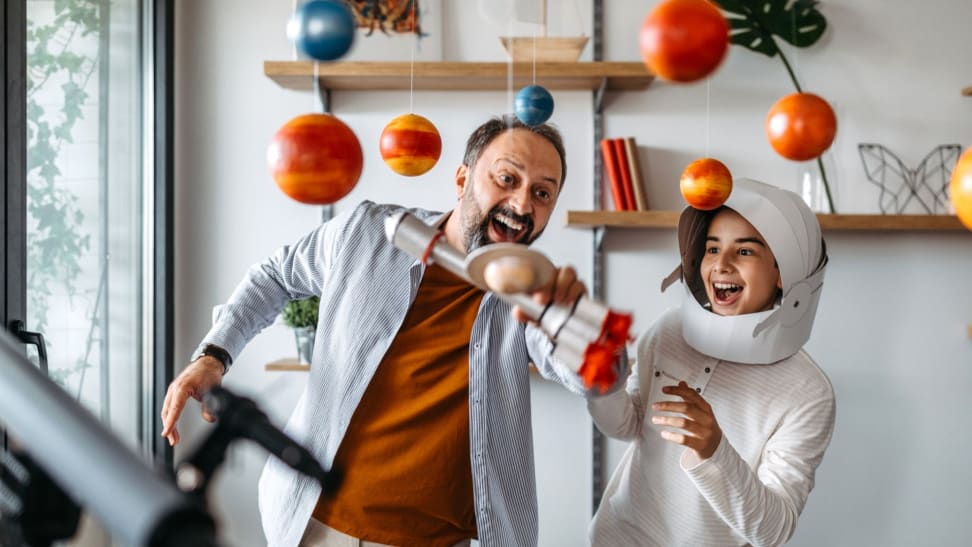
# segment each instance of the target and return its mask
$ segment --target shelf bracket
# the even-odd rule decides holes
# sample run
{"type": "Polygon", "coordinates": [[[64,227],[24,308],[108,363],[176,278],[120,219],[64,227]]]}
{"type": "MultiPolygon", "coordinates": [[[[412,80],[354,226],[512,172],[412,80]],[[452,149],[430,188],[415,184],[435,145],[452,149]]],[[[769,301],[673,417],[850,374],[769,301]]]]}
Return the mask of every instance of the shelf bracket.
{"type": "MultiPolygon", "coordinates": [[[[319,98],[321,111],[327,114],[331,114],[331,89],[321,85],[322,81],[318,74],[318,63],[314,64],[313,90],[314,94],[319,98]]],[[[333,204],[323,205],[321,212],[321,222],[325,223],[331,220],[334,216],[334,208],[333,204]]]]}
{"type": "Polygon", "coordinates": [[[321,85],[321,79],[315,76],[313,79],[313,88],[314,94],[319,98],[321,111],[328,114],[332,113],[331,106],[331,89],[321,85]]]}
{"type": "Polygon", "coordinates": [[[322,79],[319,74],[319,62],[314,62],[313,66],[314,68],[312,82],[313,93],[319,98],[320,102],[321,111],[328,114],[332,113],[331,108],[331,88],[322,85],[322,79]]]}
{"type": "Polygon", "coordinates": [[[593,229],[593,240],[594,248],[596,252],[603,252],[603,243],[606,230],[606,226],[595,226],[593,229]]]}
{"type": "Polygon", "coordinates": [[[603,104],[604,96],[607,90],[608,82],[608,78],[604,76],[601,80],[600,84],[598,88],[594,93],[594,99],[593,104],[595,113],[600,114],[602,113],[603,104]]]}

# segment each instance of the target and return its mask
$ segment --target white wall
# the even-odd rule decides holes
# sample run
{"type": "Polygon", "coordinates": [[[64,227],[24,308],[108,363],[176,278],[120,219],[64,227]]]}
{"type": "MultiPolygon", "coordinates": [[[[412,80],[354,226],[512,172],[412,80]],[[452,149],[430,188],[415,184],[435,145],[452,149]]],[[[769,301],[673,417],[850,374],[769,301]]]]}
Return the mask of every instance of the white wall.
{"type": "MultiPolygon", "coordinates": [[[[957,545],[972,542],[972,523],[964,517],[963,487],[972,483],[972,472],[964,463],[972,446],[964,418],[972,413],[965,391],[972,385],[972,345],[964,330],[972,321],[972,292],[963,288],[972,265],[972,236],[966,233],[827,233],[831,262],[810,350],[830,376],[838,396],[837,430],[792,545],[957,545]]],[[[177,3],[176,134],[176,351],[185,358],[208,328],[211,306],[225,300],[248,266],[316,225],[321,209],[290,202],[266,174],[265,151],[271,134],[290,117],[317,109],[313,96],[282,89],[262,75],[262,61],[293,56],[283,30],[292,2],[210,0],[177,3]]],[[[804,86],[837,104],[841,128],[833,151],[840,212],[877,212],[877,189],[865,180],[856,149],[857,142],[882,142],[913,166],[937,143],[972,144],[972,99],[958,94],[972,79],[965,28],[972,6],[967,0],[943,0],[931,5],[900,0],[825,1],[821,7],[832,29],[810,50],[788,51],[804,86]]],[[[792,90],[781,63],[732,46],[726,62],[708,82],[687,86],[656,84],[643,92],[610,95],[606,107],[606,135],[638,137],[650,182],[649,196],[656,208],[678,208],[677,176],[689,161],[704,154],[719,157],[738,176],[748,176],[795,189],[798,167],[775,156],[766,144],[761,124],[771,102],[792,90]]],[[[396,177],[381,162],[375,146],[383,125],[409,108],[407,92],[334,92],[333,109],[360,138],[367,158],[361,184],[337,206],[341,210],[363,198],[441,209],[455,202],[451,179],[469,132],[486,117],[509,110],[507,92],[415,92],[414,111],[433,120],[443,137],[442,159],[430,173],[414,180],[396,177]]],[[[583,545],[590,512],[590,422],[581,400],[538,380],[533,392],[542,545],[583,545]]],[[[674,236],[670,230],[611,230],[606,234],[607,302],[635,313],[638,332],[677,299],[656,293],[659,281],[675,264],[674,236]]],[[[591,278],[591,237],[589,231],[561,227],[567,209],[589,209],[591,204],[592,136],[590,96],[583,92],[557,92],[554,122],[564,131],[569,157],[568,180],[555,219],[538,246],[556,261],[574,264],[586,280],[591,278]]],[[[275,325],[252,341],[227,379],[229,386],[257,398],[277,420],[284,421],[302,386],[301,373],[264,372],[263,364],[293,353],[290,332],[275,325]]],[[[263,545],[254,498],[263,453],[243,446],[233,453],[211,497],[229,545],[263,545]]],[[[503,61],[495,36],[504,29],[481,23],[469,0],[443,0],[444,59],[503,61]]],[[[605,60],[639,60],[636,38],[642,18],[655,2],[605,1],[605,60]]],[[[194,405],[181,425],[188,438],[175,457],[184,458],[206,430],[194,405]]],[[[612,442],[608,458],[613,465],[624,447],[612,442]]]]}

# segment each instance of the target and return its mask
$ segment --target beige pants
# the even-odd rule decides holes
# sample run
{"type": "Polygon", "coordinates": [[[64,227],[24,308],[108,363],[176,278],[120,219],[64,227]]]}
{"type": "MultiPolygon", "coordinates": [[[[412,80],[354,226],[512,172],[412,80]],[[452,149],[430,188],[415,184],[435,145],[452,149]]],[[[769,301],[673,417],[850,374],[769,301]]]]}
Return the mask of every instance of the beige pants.
{"type": "MultiPolygon", "coordinates": [[[[328,526],[311,517],[300,543],[300,547],[394,547],[384,544],[361,540],[343,533],[328,526]]],[[[470,539],[455,543],[454,547],[469,547],[471,543],[470,539]]]]}

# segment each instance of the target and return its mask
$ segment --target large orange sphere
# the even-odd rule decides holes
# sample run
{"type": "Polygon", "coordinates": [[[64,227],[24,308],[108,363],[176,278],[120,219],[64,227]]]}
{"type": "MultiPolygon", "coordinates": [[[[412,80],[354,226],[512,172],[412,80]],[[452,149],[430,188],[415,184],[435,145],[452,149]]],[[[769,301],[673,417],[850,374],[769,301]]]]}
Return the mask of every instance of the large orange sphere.
{"type": "Polygon", "coordinates": [[[385,127],[380,137],[379,147],[382,158],[392,171],[404,176],[416,176],[425,173],[437,163],[441,153],[441,140],[438,130],[429,120],[419,115],[410,113],[396,117],[385,127]]]}
{"type": "Polygon", "coordinates": [[[972,146],[963,153],[952,172],[949,189],[950,200],[960,221],[970,230],[972,230],[972,146]]]}
{"type": "Polygon", "coordinates": [[[665,0],[654,7],[643,22],[639,37],[640,50],[644,61],[651,72],[663,79],[676,82],[691,82],[706,77],[715,70],[724,58],[729,46],[729,25],[718,7],[707,0],[665,0]]]}
{"type": "Polygon", "coordinates": [[[701,158],[690,163],[683,172],[680,178],[680,189],[683,197],[690,206],[702,210],[711,210],[722,206],[729,196],[732,189],[732,175],[728,168],[720,161],[712,158],[701,158]]]}
{"type": "Polygon", "coordinates": [[[836,115],[827,101],[812,93],[793,93],[782,98],[773,105],[766,118],[765,127],[768,139],[774,150],[783,157],[795,161],[807,161],[818,157],[831,146],[836,135],[837,125],[836,115]]]}
{"type": "Polygon", "coordinates": [[[268,148],[267,157],[271,174],[282,191],[296,201],[308,204],[331,204],[348,194],[358,182],[363,166],[363,156],[361,146],[354,132],[344,123],[333,115],[325,114],[305,114],[289,120],[274,135],[268,148]]]}

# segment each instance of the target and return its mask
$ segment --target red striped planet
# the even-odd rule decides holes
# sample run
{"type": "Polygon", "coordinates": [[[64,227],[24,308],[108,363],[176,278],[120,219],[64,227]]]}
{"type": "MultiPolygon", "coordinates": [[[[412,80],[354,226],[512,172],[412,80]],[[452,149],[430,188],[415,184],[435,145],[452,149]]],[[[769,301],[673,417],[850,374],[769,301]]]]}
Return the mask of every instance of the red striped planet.
{"type": "Polygon", "coordinates": [[[332,204],[349,193],[357,184],[363,168],[363,155],[359,141],[350,127],[333,115],[313,113],[297,116],[286,123],[275,133],[268,148],[267,157],[271,174],[282,191],[296,201],[307,204],[332,204]]]}
{"type": "Polygon", "coordinates": [[[430,170],[437,162],[441,153],[441,139],[438,131],[432,122],[417,114],[409,113],[395,118],[385,127],[380,137],[379,147],[382,158],[391,170],[403,176],[418,176],[430,170]]]}

